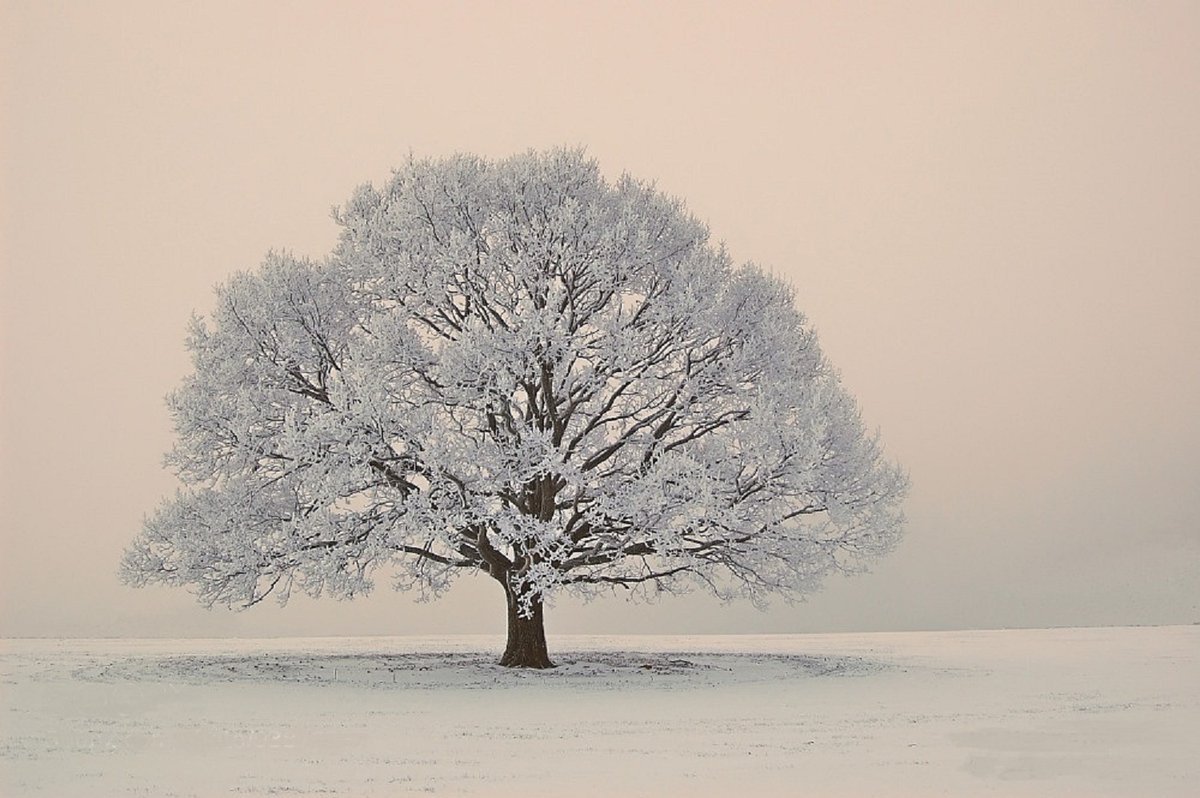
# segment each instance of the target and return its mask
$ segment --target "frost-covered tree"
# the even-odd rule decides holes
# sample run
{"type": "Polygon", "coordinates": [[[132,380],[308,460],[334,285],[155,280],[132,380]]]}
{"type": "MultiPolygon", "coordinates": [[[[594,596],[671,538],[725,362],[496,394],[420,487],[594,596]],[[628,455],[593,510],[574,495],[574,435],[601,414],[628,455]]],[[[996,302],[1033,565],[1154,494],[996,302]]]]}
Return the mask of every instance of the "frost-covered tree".
{"type": "Polygon", "coordinates": [[[636,595],[700,585],[725,598],[804,595],[831,571],[853,570],[894,545],[902,529],[899,504],[907,482],[899,469],[885,461],[782,281],[750,265],[736,267],[681,204],[629,176],[610,184],[580,151],[556,151],[493,162],[467,156],[407,163],[380,189],[364,185],[335,216],[343,231],[333,254],[321,263],[273,253],[257,272],[239,274],[217,289],[217,308],[209,321],[193,320],[188,343],[195,371],[170,398],[178,442],[166,458],[185,486],[150,517],[121,563],[127,582],[191,585],[204,604],[252,605],[273,593],[284,602],[293,591],[349,597],[369,591],[375,567],[393,566],[399,586],[436,596],[461,572],[484,571],[502,585],[507,604],[506,666],[550,667],[543,626],[543,602],[561,589],[581,593],[628,588],[636,595]]]}

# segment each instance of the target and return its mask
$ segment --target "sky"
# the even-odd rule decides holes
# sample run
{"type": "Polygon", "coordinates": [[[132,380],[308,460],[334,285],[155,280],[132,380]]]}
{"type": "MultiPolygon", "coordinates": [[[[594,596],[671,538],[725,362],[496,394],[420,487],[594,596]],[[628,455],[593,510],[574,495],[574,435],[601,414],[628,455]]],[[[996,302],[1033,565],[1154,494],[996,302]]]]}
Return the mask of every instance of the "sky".
{"type": "Polygon", "coordinates": [[[632,605],[618,594],[586,604],[560,598],[547,613],[547,633],[797,632],[1192,623],[1200,619],[1200,5],[1193,2],[609,3],[0,2],[2,211],[0,230],[0,636],[231,636],[502,633],[503,595],[486,577],[464,578],[440,601],[421,605],[379,573],[374,594],[352,602],[300,599],[241,612],[201,608],[184,589],[124,587],[117,562],[147,513],[178,484],[161,462],[173,436],[163,398],[190,370],[183,339],[188,316],[213,308],[213,286],[279,248],[320,259],[337,240],[330,211],[363,182],[381,183],[404,159],[467,152],[492,157],[557,146],[584,146],[611,178],[627,172],[683,199],[738,261],[753,261],[786,278],[870,426],[911,476],[906,540],[868,575],[834,579],[806,602],[761,611],[695,594],[632,605]]]}

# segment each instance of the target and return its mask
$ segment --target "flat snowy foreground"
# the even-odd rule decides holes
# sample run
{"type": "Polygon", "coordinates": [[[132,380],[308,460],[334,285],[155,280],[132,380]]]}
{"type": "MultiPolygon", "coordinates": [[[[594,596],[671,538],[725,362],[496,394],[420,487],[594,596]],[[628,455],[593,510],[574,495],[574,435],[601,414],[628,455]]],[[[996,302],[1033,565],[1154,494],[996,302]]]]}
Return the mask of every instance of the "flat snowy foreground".
{"type": "Polygon", "coordinates": [[[410,794],[560,796],[599,795],[1010,796],[1195,796],[1200,789],[1200,627],[1134,628],[780,636],[672,637],[552,637],[559,668],[551,672],[513,672],[491,664],[502,647],[497,639],[464,637],[250,640],[3,640],[0,676],[0,794],[7,796],[401,796],[410,794]]]}

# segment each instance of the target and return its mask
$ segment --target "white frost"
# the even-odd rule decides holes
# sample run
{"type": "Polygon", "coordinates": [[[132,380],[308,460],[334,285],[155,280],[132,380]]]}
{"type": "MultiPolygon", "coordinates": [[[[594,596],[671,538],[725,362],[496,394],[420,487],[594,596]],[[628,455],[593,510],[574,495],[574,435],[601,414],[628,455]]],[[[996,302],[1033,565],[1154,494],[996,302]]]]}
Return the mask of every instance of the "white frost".
{"type": "Polygon", "coordinates": [[[437,593],[462,569],[488,569],[528,606],[559,590],[708,588],[725,597],[803,596],[830,570],[852,570],[891,548],[901,532],[905,476],[884,459],[795,305],[790,287],[749,264],[738,268],[678,202],[629,177],[610,185],[580,152],[560,151],[489,162],[469,157],[408,163],[381,189],[363,187],[337,215],[344,233],[333,255],[321,264],[273,253],[254,274],[240,274],[221,287],[212,320],[195,320],[190,339],[195,371],[171,398],[178,443],[167,459],[186,487],[151,516],[123,561],[124,576],[133,584],[158,581],[192,586],[206,604],[250,605],[273,592],[284,601],[293,589],[348,597],[371,588],[371,571],[384,563],[399,569],[398,584],[437,593]]]}

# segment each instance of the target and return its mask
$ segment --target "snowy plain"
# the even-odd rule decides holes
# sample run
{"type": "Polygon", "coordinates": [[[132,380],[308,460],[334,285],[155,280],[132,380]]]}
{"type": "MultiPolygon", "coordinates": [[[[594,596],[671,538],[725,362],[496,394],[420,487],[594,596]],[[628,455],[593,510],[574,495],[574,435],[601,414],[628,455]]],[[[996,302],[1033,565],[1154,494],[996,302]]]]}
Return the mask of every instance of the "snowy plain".
{"type": "Polygon", "coordinates": [[[494,665],[502,641],[488,637],[231,640],[2,640],[0,647],[0,796],[309,796],[502,795],[1027,796],[1183,796],[1200,794],[1200,627],[1167,627],[806,635],[657,637],[550,637],[558,668],[548,672],[513,671],[494,665]]]}

